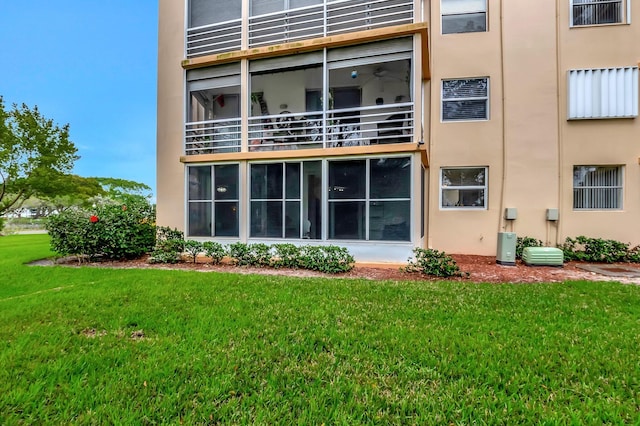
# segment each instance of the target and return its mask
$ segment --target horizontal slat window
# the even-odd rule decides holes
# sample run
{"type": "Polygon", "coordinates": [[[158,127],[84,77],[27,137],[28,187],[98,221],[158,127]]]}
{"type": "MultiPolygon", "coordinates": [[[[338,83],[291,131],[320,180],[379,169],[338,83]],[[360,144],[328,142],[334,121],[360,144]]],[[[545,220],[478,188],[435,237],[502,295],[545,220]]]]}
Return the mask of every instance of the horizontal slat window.
{"type": "Polygon", "coordinates": [[[624,68],[613,68],[570,70],[568,74],[568,119],[634,118],[638,116],[638,67],[628,67],[624,68]]]}
{"type": "Polygon", "coordinates": [[[488,78],[477,78],[473,79],[442,80],[442,121],[487,120],[489,116],[488,105],[488,78]]]}
{"type": "Polygon", "coordinates": [[[623,168],[619,166],[574,166],[574,181],[573,185],[574,197],[573,207],[577,210],[617,210],[622,209],[623,172],[623,168]]]}

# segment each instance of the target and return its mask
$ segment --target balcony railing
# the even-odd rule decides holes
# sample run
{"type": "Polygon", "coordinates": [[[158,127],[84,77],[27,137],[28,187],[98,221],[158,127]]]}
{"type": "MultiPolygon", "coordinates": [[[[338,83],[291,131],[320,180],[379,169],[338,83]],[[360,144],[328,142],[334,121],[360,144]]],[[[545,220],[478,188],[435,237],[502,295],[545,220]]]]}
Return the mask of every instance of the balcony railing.
{"type": "Polygon", "coordinates": [[[211,120],[187,123],[185,127],[185,155],[212,154],[230,152],[239,152],[241,144],[240,120],[235,120],[224,119],[220,120],[211,120]]]}
{"type": "Polygon", "coordinates": [[[413,102],[390,105],[331,110],[324,113],[298,113],[253,117],[249,118],[249,151],[263,151],[356,146],[414,142],[414,127],[413,102]]]}
{"type": "Polygon", "coordinates": [[[327,5],[319,5],[251,17],[249,21],[249,47],[258,47],[264,45],[296,41],[301,39],[325,36],[349,32],[376,28],[413,22],[413,0],[342,0],[325,3],[327,5]]]}
{"type": "Polygon", "coordinates": [[[241,19],[228,21],[211,25],[187,29],[187,51],[186,53],[188,58],[192,57],[208,55],[237,50],[241,49],[241,40],[242,30],[241,19]]]}
{"type": "MultiPolygon", "coordinates": [[[[273,44],[283,43],[350,32],[410,23],[413,23],[413,0],[335,0],[321,4],[250,17],[248,24],[248,36],[250,48],[273,44]]],[[[187,29],[187,50],[186,54],[188,58],[225,52],[241,49],[242,28],[241,19],[187,29]]]]}

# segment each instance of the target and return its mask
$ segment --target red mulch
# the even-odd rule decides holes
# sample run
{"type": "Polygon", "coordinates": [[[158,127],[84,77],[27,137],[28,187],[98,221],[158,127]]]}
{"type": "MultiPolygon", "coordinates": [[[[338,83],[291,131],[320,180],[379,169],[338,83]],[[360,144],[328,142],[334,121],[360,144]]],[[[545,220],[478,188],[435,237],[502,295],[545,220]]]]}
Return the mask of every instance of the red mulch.
{"type": "MultiPolygon", "coordinates": [[[[504,266],[496,263],[496,258],[491,256],[465,255],[452,255],[462,272],[468,273],[468,277],[460,277],[448,278],[452,280],[470,282],[509,283],[560,282],[568,280],[611,280],[634,283],[640,283],[639,279],[612,278],[586,271],[578,268],[579,262],[567,262],[563,267],[541,266],[529,267],[518,261],[516,266],[504,266]]],[[[146,257],[137,260],[125,261],[112,261],[81,263],[86,266],[122,268],[146,268],[192,270],[207,272],[220,272],[269,275],[280,275],[300,277],[327,277],[358,278],[376,280],[414,280],[433,281],[442,280],[442,278],[427,276],[417,273],[408,273],[401,270],[401,265],[356,265],[350,272],[332,275],[306,270],[281,269],[248,267],[238,267],[227,264],[214,265],[200,260],[196,263],[188,262],[183,262],[176,264],[149,264],[146,257]]],[[[74,260],[68,260],[65,264],[71,266],[80,264],[74,260]]],[[[640,266],[634,265],[640,270],[640,266]]]]}

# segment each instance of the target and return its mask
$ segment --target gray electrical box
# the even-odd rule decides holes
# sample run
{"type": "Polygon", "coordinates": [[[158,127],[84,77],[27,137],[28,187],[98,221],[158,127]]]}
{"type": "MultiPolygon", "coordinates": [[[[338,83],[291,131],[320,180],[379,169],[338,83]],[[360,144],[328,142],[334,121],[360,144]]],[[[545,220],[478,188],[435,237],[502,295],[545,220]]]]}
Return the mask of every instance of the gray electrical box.
{"type": "Polygon", "coordinates": [[[517,239],[516,234],[512,232],[498,232],[497,251],[497,256],[496,260],[498,264],[511,266],[515,266],[516,262],[515,256],[517,239]]]}
{"type": "Polygon", "coordinates": [[[557,208],[548,208],[546,212],[546,219],[549,221],[558,221],[559,219],[559,212],[557,208]]]}
{"type": "Polygon", "coordinates": [[[505,208],[504,217],[504,219],[509,220],[515,220],[517,217],[517,209],[515,208],[505,208]]]}

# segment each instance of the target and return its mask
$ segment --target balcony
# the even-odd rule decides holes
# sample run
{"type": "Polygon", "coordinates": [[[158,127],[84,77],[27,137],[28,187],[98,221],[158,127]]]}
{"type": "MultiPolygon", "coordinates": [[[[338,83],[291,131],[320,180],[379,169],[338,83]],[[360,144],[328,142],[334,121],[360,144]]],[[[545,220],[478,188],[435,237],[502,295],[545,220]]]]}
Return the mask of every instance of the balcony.
{"type": "Polygon", "coordinates": [[[240,152],[241,142],[241,124],[240,120],[235,120],[224,119],[220,120],[211,120],[186,123],[185,130],[185,155],[214,154],[236,152],[240,152]]]}
{"type": "Polygon", "coordinates": [[[401,103],[382,107],[365,107],[334,110],[330,110],[323,114],[288,113],[270,116],[252,117],[249,121],[249,151],[287,150],[317,148],[335,148],[353,146],[413,142],[414,135],[413,103],[401,103]]]}
{"type": "MultiPolygon", "coordinates": [[[[301,40],[397,25],[414,23],[413,0],[339,0],[311,6],[258,15],[250,17],[248,23],[248,47],[252,48],[301,40]]],[[[190,58],[227,52],[241,49],[242,29],[242,21],[238,19],[195,27],[187,29],[187,38],[186,57],[190,58]]]]}
{"type": "MultiPolygon", "coordinates": [[[[415,142],[414,107],[412,102],[389,105],[332,110],[321,113],[289,113],[249,118],[248,145],[248,152],[349,147],[415,142]]],[[[185,130],[185,155],[217,154],[241,151],[240,120],[230,120],[226,119],[187,123],[185,130]]]]}

